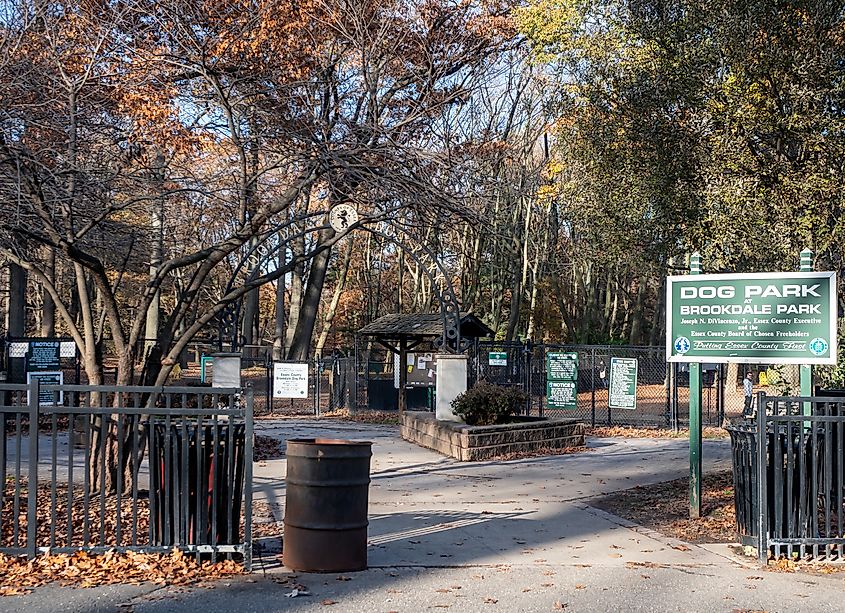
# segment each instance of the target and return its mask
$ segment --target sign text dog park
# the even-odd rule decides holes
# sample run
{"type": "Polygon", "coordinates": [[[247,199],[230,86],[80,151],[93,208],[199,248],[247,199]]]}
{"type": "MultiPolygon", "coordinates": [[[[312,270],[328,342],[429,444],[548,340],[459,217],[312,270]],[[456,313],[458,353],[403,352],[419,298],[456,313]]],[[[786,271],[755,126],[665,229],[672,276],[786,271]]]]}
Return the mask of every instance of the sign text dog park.
{"type": "Polygon", "coordinates": [[[836,300],[836,272],[808,272],[804,273],[772,273],[672,276],[667,279],[667,354],[671,362],[725,362],[820,364],[835,364],[837,355],[836,340],[837,305],[836,300]]]}

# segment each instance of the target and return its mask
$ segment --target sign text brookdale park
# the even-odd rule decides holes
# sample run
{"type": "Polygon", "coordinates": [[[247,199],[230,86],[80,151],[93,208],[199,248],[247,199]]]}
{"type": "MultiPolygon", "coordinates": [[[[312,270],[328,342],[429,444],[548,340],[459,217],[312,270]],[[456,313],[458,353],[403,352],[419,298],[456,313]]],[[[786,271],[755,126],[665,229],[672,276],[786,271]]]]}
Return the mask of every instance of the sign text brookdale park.
{"type": "Polygon", "coordinates": [[[836,338],[837,317],[836,272],[807,272],[803,273],[767,273],[670,276],[667,280],[667,354],[670,362],[741,362],[754,363],[835,364],[837,355],[836,338]]]}

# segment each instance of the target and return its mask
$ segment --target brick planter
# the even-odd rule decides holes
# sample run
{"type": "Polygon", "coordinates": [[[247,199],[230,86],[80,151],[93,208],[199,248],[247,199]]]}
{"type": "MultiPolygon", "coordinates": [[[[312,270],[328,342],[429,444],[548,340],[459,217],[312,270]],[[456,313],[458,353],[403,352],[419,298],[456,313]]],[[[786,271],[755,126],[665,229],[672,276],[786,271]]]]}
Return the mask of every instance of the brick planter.
{"type": "Polygon", "coordinates": [[[504,454],[530,452],[546,448],[555,449],[584,446],[584,425],[573,419],[549,419],[534,417],[522,417],[520,422],[490,426],[471,426],[455,422],[437,421],[433,413],[406,411],[401,415],[401,435],[403,439],[463,461],[487,460],[504,454]]]}

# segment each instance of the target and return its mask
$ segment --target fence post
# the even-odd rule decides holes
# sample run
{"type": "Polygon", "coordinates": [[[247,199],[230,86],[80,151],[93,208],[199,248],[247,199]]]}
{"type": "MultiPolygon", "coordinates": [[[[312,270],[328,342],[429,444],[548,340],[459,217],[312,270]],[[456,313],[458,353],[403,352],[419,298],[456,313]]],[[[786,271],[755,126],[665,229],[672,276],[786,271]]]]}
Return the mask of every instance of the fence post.
{"type": "Polygon", "coordinates": [[[350,403],[350,413],[357,413],[358,405],[359,379],[360,374],[359,354],[358,337],[357,333],[354,337],[354,361],[353,368],[354,366],[353,379],[353,397],[350,403]]]}
{"type": "Polygon", "coordinates": [[[758,404],[756,416],[757,424],[757,500],[758,506],[757,521],[758,541],[757,545],[758,561],[762,564],[766,564],[768,559],[767,524],[767,462],[766,413],[765,405],[766,397],[765,392],[758,392],[758,404]]]}
{"type": "MultiPolygon", "coordinates": [[[[526,415],[530,416],[531,412],[532,394],[532,388],[531,384],[532,380],[531,373],[532,351],[532,345],[530,339],[525,341],[523,348],[525,355],[525,369],[524,384],[527,398],[526,403],[526,415]]],[[[539,410],[539,415],[542,416],[542,406],[539,410]]]]}
{"type": "Polygon", "coordinates": [[[274,363],[272,359],[272,355],[269,355],[265,363],[266,377],[266,390],[267,398],[265,407],[268,413],[272,413],[274,408],[274,363]]]}
{"type": "Polygon", "coordinates": [[[321,412],[320,402],[321,398],[321,382],[320,359],[316,355],[314,359],[315,377],[315,401],[314,410],[315,416],[320,416],[321,412]]]}
{"type": "Polygon", "coordinates": [[[32,560],[37,554],[37,499],[38,477],[38,459],[39,455],[38,442],[38,421],[40,382],[36,376],[30,380],[28,393],[29,431],[28,491],[27,502],[27,556],[32,560]]]}
{"type": "Polygon", "coordinates": [[[595,428],[596,422],[596,405],[595,372],[596,349],[593,345],[591,352],[591,426],[595,428]]]}
{"type": "Polygon", "coordinates": [[[672,392],[673,414],[673,427],[676,432],[680,430],[680,406],[678,388],[678,370],[679,366],[678,363],[672,363],[672,392]]]}
{"type": "Polygon", "coordinates": [[[253,492],[253,424],[254,392],[251,384],[247,384],[246,392],[245,423],[245,438],[246,452],[244,466],[244,565],[246,572],[251,572],[252,562],[252,514],[253,492]]]}

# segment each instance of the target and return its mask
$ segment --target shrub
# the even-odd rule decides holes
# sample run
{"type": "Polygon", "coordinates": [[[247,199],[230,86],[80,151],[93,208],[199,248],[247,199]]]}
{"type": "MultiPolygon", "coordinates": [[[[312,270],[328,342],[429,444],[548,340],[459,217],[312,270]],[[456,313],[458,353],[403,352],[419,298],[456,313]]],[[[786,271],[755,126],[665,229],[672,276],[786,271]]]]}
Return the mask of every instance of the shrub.
{"type": "Polygon", "coordinates": [[[452,403],[453,412],[470,425],[490,425],[504,423],[512,416],[518,413],[526,405],[527,395],[519,389],[495,385],[488,382],[479,382],[473,387],[456,397],[452,403]]]}

